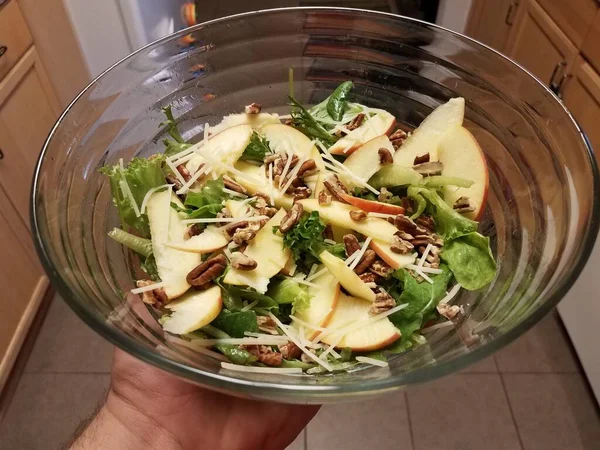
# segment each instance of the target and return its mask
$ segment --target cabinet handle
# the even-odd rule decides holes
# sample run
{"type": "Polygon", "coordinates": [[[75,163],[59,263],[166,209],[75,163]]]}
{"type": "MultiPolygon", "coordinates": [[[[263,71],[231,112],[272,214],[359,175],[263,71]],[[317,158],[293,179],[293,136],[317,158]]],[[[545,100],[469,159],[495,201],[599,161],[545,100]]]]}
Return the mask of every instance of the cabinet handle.
{"type": "Polygon", "coordinates": [[[513,25],[514,14],[519,4],[518,2],[511,2],[505,18],[505,21],[506,25],[511,26],[513,25]]]}
{"type": "Polygon", "coordinates": [[[0,160],[3,160],[4,158],[4,154],[1,148],[0,151],[0,160]]]}
{"type": "Polygon", "coordinates": [[[0,47],[0,57],[1,57],[7,52],[8,48],[8,47],[3,45],[1,46],[0,47]]]}
{"type": "Polygon", "coordinates": [[[550,78],[549,83],[549,88],[558,95],[558,91],[564,79],[565,74],[562,74],[557,84],[555,80],[563,71],[567,65],[566,61],[560,61],[555,67],[550,78]]]}

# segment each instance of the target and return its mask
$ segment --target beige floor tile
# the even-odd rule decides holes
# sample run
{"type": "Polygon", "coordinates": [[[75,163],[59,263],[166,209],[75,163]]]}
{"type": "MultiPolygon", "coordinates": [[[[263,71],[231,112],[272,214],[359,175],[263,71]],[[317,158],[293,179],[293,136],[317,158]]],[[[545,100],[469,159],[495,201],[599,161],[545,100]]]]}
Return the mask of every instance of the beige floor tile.
{"type": "Polygon", "coordinates": [[[415,450],[517,450],[521,448],[499,374],[474,374],[455,375],[408,390],[407,393],[410,418],[415,450]]]}
{"type": "Polygon", "coordinates": [[[81,422],[92,414],[103,399],[109,384],[109,375],[79,374],[23,374],[16,393],[0,426],[0,450],[14,450],[18,449],[37,450],[59,449],[70,439],[81,422]]]}
{"type": "Polygon", "coordinates": [[[109,373],[112,359],[112,345],[96,333],[81,320],[75,314],[61,298],[57,297],[52,302],[25,369],[26,372],[66,373],[109,373]]]}
{"type": "Polygon", "coordinates": [[[305,450],[305,438],[306,430],[305,428],[298,436],[290,446],[289,446],[284,450],[305,450]]]}
{"type": "Polygon", "coordinates": [[[590,450],[600,448],[600,421],[595,404],[588,391],[582,378],[577,374],[504,374],[503,376],[510,403],[525,450],[567,450],[590,450]]]}
{"type": "Polygon", "coordinates": [[[500,372],[518,373],[523,372],[569,372],[574,373],[578,372],[578,367],[576,357],[572,351],[568,338],[561,327],[557,313],[552,313],[538,324],[531,330],[504,349],[496,353],[496,359],[500,372]]]}
{"type": "Polygon", "coordinates": [[[357,450],[371,449],[384,450],[412,450],[411,440],[405,398],[403,392],[398,392],[373,400],[360,402],[331,405],[325,405],[309,425],[307,431],[307,450],[330,450],[334,449],[357,450]]]}
{"type": "Polygon", "coordinates": [[[497,373],[498,369],[495,360],[493,356],[491,356],[473,364],[462,371],[462,373],[497,373]]]}

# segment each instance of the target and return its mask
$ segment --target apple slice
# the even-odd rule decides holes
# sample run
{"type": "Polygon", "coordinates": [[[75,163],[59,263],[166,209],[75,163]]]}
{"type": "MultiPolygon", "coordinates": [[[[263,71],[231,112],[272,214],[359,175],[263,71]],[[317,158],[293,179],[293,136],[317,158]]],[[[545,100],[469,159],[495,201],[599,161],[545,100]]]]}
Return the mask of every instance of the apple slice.
{"type": "Polygon", "coordinates": [[[485,157],[478,143],[472,134],[461,126],[456,128],[441,140],[439,150],[439,159],[444,165],[443,176],[467,178],[475,183],[470,188],[458,188],[451,186],[444,187],[444,198],[448,204],[452,206],[460,196],[467,196],[475,206],[475,211],[463,215],[474,220],[479,220],[484,210],[489,188],[489,175],[485,157]]]}
{"type": "Polygon", "coordinates": [[[404,214],[405,210],[402,206],[396,205],[375,201],[355,197],[349,194],[343,194],[342,197],[346,202],[366,212],[382,213],[396,215],[400,214],[404,214]]]}
{"type": "Polygon", "coordinates": [[[293,255],[290,255],[285,265],[282,269],[280,273],[287,276],[292,276],[295,272],[297,266],[294,259],[293,255]]]}
{"type": "Polygon", "coordinates": [[[283,151],[292,152],[301,158],[308,153],[308,159],[313,159],[318,169],[323,170],[325,169],[321,155],[314,143],[305,134],[290,126],[282,124],[271,124],[265,126],[262,131],[269,144],[272,151],[277,152],[283,151]]]}
{"type": "Polygon", "coordinates": [[[244,254],[253,259],[257,262],[257,266],[254,270],[248,271],[240,271],[231,267],[224,278],[224,282],[228,284],[239,285],[247,285],[255,289],[261,293],[265,293],[270,279],[280,272],[285,266],[291,254],[291,250],[283,246],[283,237],[278,233],[273,233],[273,226],[279,226],[282,219],[286,214],[285,209],[280,209],[263,227],[250,242],[245,251],[244,254]]]}
{"type": "MultiPolygon", "coordinates": [[[[251,125],[239,125],[227,129],[209,139],[208,143],[201,147],[197,144],[193,147],[197,147],[201,153],[205,153],[208,157],[224,165],[214,164],[213,171],[218,174],[222,174],[227,173],[229,167],[234,165],[241,156],[248,145],[253,131],[251,125]]],[[[206,159],[200,155],[196,155],[186,163],[186,167],[190,173],[194,174],[202,164],[206,162],[206,159]]]]}
{"type": "Polygon", "coordinates": [[[352,295],[370,302],[375,301],[375,294],[343,260],[324,250],[319,256],[322,263],[328,268],[329,272],[333,274],[340,284],[346,291],[352,295]]]}
{"type": "MultiPolygon", "coordinates": [[[[313,197],[317,199],[320,192],[325,189],[323,181],[326,177],[334,173],[327,170],[320,172],[314,187],[313,193],[313,197]]],[[[345,228],[332,224],[330,224],[333,236],[333,239],[337,242],[342,242],[344,235],[351,233],[352,230],[345,228]]]]}
{"type": "Polygon", "coordinates": [[[438,147],[442,137],[456,126],[463,123],[465,103],[464,98],[453,98],[446,103],[438,107],[429,114],[420,125],[405,141],[394,156],[394,163],[402,166],[413,167],[415,157],[429,153],[430,157],[430,161],[439,161],[438,147]]]}
{"type": "Polygon", "coordinates": [[[280,122],[279,115],[266,113],[254,114],[239,113],[237,114],[232,114],[225,116],[219,124],[209,128],[209,135],[213,136],[229,128],[240,125],[250,125],[252,129],[260,132],[265,125],[272,124],[279,124],[280,122]]]}
{"type": "Polygon", "coordinates": [[[168,332],[181,335],[195,331],[207,325],[215,319],[221,311],[222,307],[222,299],[220,286],[214,286],[202,291],[193,290],[188,293],[176,301],[169,303],[165,307],[171,311],[170,315],[163,316],[160,321],[164,330],[168,332]]]}
{"type": "Polygon", "coordinates": [[[183,240],[178,242],[171,242],[164,244],[171,248],[182,251],[202,254],[211,253],[226,246],[229,242],[229,241],[222,232],[218,230],[213,226],[208,226],[201,234],[194,236],[187,240],[183,240]]]}
{"type": "MultiPolygon", "coordinates": [[[[264,166],[257,166],[240,160],[235,166],[235,168],[245,175],[234,174],[235,180],[241,185],[246,188],[251,195],[253,195],[259,192],[269,195],[269,181],[265,178],[264,171],[265,171],[264,166]]],[[[294,199],[292,196],[282,193],[273,186],[272,193],[275,206],[288,209],[292,207],[294,199]]]]}
{"type": "Polygon", "coordinates": [[[415,260],[415,256],[413,254],[401,255],[392,251],[389,243],[372,240],[370,246],[377,254],[380,258],[395,270],[405,267],[410,264],[414,264],[415,260]]]}
{"type": "Polygon", "coordinates": [[[388,150],[390,155],[394,155],[395,151],[392,144],[387,135],[381,135],[370,140],[362,145],[347,158],[343,164],[348,169],[356,176],[366,182],[383,167],[380,161],[379,150],[383,148],[388,150]]]}
{"type": "Polygon", "coordinates": [[[351,219],[349,213],[353,211],[361,211],[359,209],[347,204],[336,201],[331,202],[331,204],[324,206],[319,204],[317,199],[307,199],[299,201],[307,212],[317,211],[322,219],[327,222],[342,228],[353,230],[364,235],[384,242],[391,243],[392,236],[398,231],[396,227],[383,219],[374,217],[369,217],[362,221],[356,221],[351,219]]]}
{"type": "MultiPolygon", "coordinates": [[[[340,285],[336,279],[329,271],[326,271],[311,282],[318,287],[309,286],[308,292],[311,297],[310,304],[308,308],[295,311],[295,316],[301,320],[317,327],[326,327],[328,324],[334,312],[340,295],[340,285]]],[[[305,330],[306,336],[309,341],[313,339],[321,332],[318,330],[305,330]]],[[[292,322],[292,326],[298,331],[299,326],[296,322],[292,322]]],[[[317,272],[326,267],[323,265],[319,265],[317,272]]]]}
{"type": "Polygon", "coordinates": [[[391,344],[401,337],[401,333],[392,323],[387,317],[377,321],[369,325],[366,321],[372,316],[369,314],[370,304],[361,299],[349,296],[342,293],[327,328],[333,329],[338,328],[342,330],[354,323],[365,321],[365,326],[359,330],[353,331],[347,334],[338,342],[340,334],[335,332],[323,337],[322,341],[329,345],[336,345],[336,348],[342,348],[349,347],[352,351],[359,352],[364,352],[377,350],[385,347],[391,344]]]}
{"type": "Polygon", "coordinates": [[[163,287],[168,298],[172,299],[182,296],[190,287],[185,278],[189,272],[201,263],[201,254],[177,250],[165,244],[175,242],[181,242],[188,226],[182,223],[184,216],[171,207],[169,203],[174,203],[183,208],[183,204],[170,190],[153,193],[148,200],[147,213],[151,232],[153,253],[156,263],[158,273],[164,285],[163,287]]]}
{"type": "Polygon", "coordinates": [[[379,136],[387,134],[391,132],[396,122],[395,117],[391,114],[384,110],[378,109],[370,109],[369,112],[375,112],[376,114],[368,119],[366,117],[361,126],[353,130],[347,135],[339,139],[336,143],[331,146],[329,150],[332,154],[343,155],[349,155],[366,142],[379,136]]]}
{"type": "Polygon", "coordinates": [[[385,166],[371,178],[368,182],[371,186],[377,189],[384,187],[394,187],[410,185],[416,185],[420,184],[423,178],[421,174],[420,174],[410,167],[398,166],[400,165],[395,164],[385,166]]]}
{"type": "Polygon", "coordinates": [[[250,205],[241,201],[237,200],[230,200],[225,200],[225,206],[228,210],[232,217],[241,217],[248,213],[250,209],[250,205]]]}

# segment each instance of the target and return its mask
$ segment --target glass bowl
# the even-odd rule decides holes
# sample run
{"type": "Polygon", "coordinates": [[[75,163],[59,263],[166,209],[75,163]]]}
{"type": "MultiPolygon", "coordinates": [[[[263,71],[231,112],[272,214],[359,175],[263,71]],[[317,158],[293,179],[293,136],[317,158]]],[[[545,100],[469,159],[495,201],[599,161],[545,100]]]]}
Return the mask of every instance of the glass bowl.
{"type": "Polygon", "coordinates": [[[523,68],[498,53],[470,39],[434,25],[389,14],[346,9],[296,8],[254,12],[211,21],[166,37],[128,56],[93,81],[68,107],[51,132],[40,157],[33,187],[32,226],[39,255],[55,287],[70,306],[86,323],[112,343],[140,359],[206,387],[237,395],[294,403],[324,403],[378,394],[443,376],[482,359],[517,338],[552,310],[576,280],[590,254],[598,229],[598,173],[593,154],[582,133],[560,100],[523,68]],[[317,104],[342,80],[354,81],[356,101],[391,111],[405,126],[416,127],[433,108],[455,96],[466,98],[466,126],[479,140],[491,170],[489,200],[480,231],[490,237],[498,263],[497,277],[489,287],[477,293],[462,290],[457,302],[465,311],[454,325],[429,331],[426,344],[391,359],[388,368],[366,367],[347,373],[313,376],[288,376],[224,371],[216,359],[195,353],[167,339],[138,297],[129,293],[137,269],[130,254],[106,235],[118,222],[106,178],[97,171],[103,165],[163,151],[162,107],[172,105],[185,139],[200,137],[205,123],[216,124],[226,114],[239,111],[250,102],[261,102],[265,111],[287,114],[288,68],[294,68],[295,95],[304,104],[317,104]]]}

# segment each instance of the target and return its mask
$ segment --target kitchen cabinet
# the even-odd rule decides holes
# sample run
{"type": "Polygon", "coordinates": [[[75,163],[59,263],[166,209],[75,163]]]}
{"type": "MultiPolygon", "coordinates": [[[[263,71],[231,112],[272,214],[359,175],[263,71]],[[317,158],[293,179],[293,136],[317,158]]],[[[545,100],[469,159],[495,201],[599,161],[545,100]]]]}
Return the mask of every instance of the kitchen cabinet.
{"type": "Polygon", "coordinates": [[[573,43],[577,48],[581,45],[594,19],[598,6],[597,0],[537,0],[541,6],[548,14],[551,18],[573,43]]]}
{"type": "Polygon", "coordinates": [[[6,5],[0,17],[0,80],[5,76],[20,59],[32,44],[33,40],[17,2],[11,2],[6,5]]]}
{"type": "Polygon", "coordinates": [[[564,102],[587,135],[597,156],[600,156],[600,127],[598,127],[598,121],[600,118],[600,76],[583,58],[579,58],[576,63],[573,69],[572,74],[565,84],[561,91],[564,102]]]}
{"type": "Polygon", "coordinates": [[[553,84],[558,85],[563,82],[567,74],[570,70],[579,52],[577,48],[553,21],[547,13],[533,0],[524,0],[519,7],[507,45],[505,53],[510,57],[524,66],[547,85],[553,84]]]}
{"type": "Polygon", "coordinates": [[[474,0],[472,5],[466,30],[466,34],[478,40],[491,47],[500,51],[504,50],[516,14],[521,0],[497,0],[493,1],[485,0],[474,0]]]}
{"type": "Polygon", "coordinates": [[[582,53],[596,70],[600,72],[600,8],[599,8],[594,21],[582,45],[582,53]]]}

